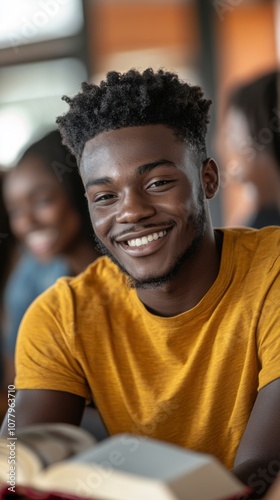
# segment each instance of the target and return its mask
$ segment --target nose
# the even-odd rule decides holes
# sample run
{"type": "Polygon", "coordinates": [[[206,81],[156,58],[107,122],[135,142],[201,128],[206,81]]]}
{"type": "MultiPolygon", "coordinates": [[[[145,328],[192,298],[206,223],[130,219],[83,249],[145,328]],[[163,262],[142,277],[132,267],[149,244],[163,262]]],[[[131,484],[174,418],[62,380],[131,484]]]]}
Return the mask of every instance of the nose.
{"type": "Polygon", "coordinates": [[[135,223],[143,219],[146,219],[155,215],[156,209],[154,205],[147,195],[141,192],[134,192],[130,191],[125,194],[118,204],[118,212],[116,218],[116,222],[121,223],[135,223]]]}

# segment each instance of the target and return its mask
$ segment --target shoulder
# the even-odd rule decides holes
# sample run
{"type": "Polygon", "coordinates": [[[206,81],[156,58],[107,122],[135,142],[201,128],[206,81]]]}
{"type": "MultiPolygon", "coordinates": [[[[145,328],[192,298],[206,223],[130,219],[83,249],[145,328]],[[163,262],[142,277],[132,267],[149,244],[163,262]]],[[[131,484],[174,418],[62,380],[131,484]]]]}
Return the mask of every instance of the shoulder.
{"type": "Polygon", "coordinates": [[[224,236],[223,240],[222,259],[224,268],[229,268],[233,269],[236,279],[244,283],[252,280],[256,283],[269,286],[279,275],[280,267],[280,227],[273,226],[260,229],[244,228],[227,228],[221,229],[224,236]]]}
{"type": "Polygon", "coordinates": [[[48,289],[35,299],[27,311],[21,324],[20,334],[21,338],[31,337],[38,336],[38,325],[42,325],[40,329],[41,338],[46,338],[47,332],[60,332],[66,342],[73,343],[77,337],[74,332],[79,332],[79,336],[94,324],[99,325],[102,317],[108,313],[108,308],[115,313],[124,312],[119,303],[125,304],[129,289],[125,284],[125,277],[118,268],[106,257],[101,257],[87,267],[85,271],[75,277],[61,277],[48,289]],[[98,323],[94,322],[98,317],[98,323]]]}
{"type": "Polygon", "coordinates": [[[126,286],[126,279],[124,275],[114,263],[108,257],[99,257],[81,273],[74,277],[64,277],[58,280],[58,285],[66,285],[71,288],[75,293],[89,288],[99,290],[101,287],[108,286],[113,289],[124,286],[126,286]]]}
{"type": "Polygon", "coordinates": [[[4,292],[4,302],[24,302],[32,300],[36,297],[36,285],[37,276],[36,261],[31,254],[25,253],[20,256],[7,280],[4,292]],[[23,288],[25,291],[24,295],[22,292],[23,288]]]}
{"type": "Polygon", "coordinates": [[[233,247],[238,250],[243,254],[247,253],[265,257],[272,260],[279,256],[280,250],[280,227],[274,226],[269,226],[261,229],[245,228],[241,227],[239,228],[225,228],[221,230],[224,235],[224,247],[227,251],[229,247],[233,247]]]}
{"type": "Polygon", "coordinates": [[[21,301],[26,302],[25,298],[29,297],[30,302],[56,282],[56,280],[62,276],[69,274],[69,269],[66,263],[61,258],[56,258],[49,262],[41,262],[39,261],[29,253],[26,253],[21,256],[16,265],[7,282],[5,294],[6,297],[14,296],[14,294],[21,296],[21,301]],[[22,290],[26,290],[23,297],[22,290]]]}
{"type": "Polygon", "coordinates": [[[128,289],[126,285],[126,278],[116,265],[111,262],[107,257],[100,257],[86,268],[82,273],[74,277],[62,276],[35,301],[41,305],[47,306],[54,311],[58,309],[63,310],[71,305],[78,304],[81,308],[83,303],[89,304],[98,300],[98,297],[106,295],[116,296],[116,290],[120,296],[123,293],[127,293],[128,289]]]}
{"type": "Polygon", "coordinates": [[[47,275],[53,275],[56,279],[65,274],[69,274],[69,270],[67,264],[60,258],[56,258],[48,262],[42,262],[38,260],[30,253],[26,252],[21,255],[16,263],[10,276],[10,279],[19,280],[27,278],[33,282],[40,281],[40,276],[47,275]]]}

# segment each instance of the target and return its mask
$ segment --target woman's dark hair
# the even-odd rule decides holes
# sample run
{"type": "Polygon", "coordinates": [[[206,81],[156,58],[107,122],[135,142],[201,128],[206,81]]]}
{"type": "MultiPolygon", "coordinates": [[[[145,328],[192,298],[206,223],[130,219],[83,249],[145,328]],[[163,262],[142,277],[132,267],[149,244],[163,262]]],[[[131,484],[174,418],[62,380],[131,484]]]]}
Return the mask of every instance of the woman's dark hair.
{"type": "Polygon", "coordinates": [[[81,178],[79,174],[75,158],[63,144],[58,129],[50,132],[42,138],[27,148],[17,163],[16,168],[20,168],[22,161],[30,157],[41,159],[46,167],[50,170],[60,183],[69,198],[72,205],[77,211],[81,217],[83,228],[83,232],[90,240],[93,245],[93,231],[88,211],[84,188],[81,178]]]}
{"type": "Polygon", "coordinates": [[[98,85],[83,82],[82,91],[72,98],[66,96],[62,97],[70,106],[69,112],[57,118],[58,127],[62,135],[63,142],[75,156],[79,165],[85,144],[90,139],[102,132],[126,127],[153,124],[163,124],[171,128],[181,140],[186,141],[191,151],[193,151],[201,162],[207,157],[205,141],[209,119],[209,108],[212,101],[204,99],[202,89],[198,86],[192,86],[180,80],[177,74],[161,70],[155,72],[150,68],[141,73],[134,69],[122,74],[114,71],[108,73],[106,79],[98,85]]]}
{"type": "Polygon", "coordinates": [[[232,90],[227,100],[226,106],[226,110],[232,107],[241,112],[245,117],[248,124],[250,135],[255,142],[259,142],[265,151],[274,157],[280,169],[280,70],[276,70],[260,76],[232,90]]]}

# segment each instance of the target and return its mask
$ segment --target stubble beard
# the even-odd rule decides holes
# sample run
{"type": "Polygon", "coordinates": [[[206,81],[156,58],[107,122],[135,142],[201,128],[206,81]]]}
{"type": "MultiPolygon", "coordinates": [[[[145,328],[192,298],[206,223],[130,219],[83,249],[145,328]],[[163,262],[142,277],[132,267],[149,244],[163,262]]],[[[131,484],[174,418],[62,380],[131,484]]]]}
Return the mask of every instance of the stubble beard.
{"type": "Polygon", "coordinates": [[[202,187],[199,194],[200,209],[196,217],[190,217],[188,223],[188,227],[192,226],[194,235],[190,244],[181,255],[176,258],[168,271],[160,276],[141,279],[135,279],[104,245],[98,237],[94,235],[96,247],[99,252],[111,259],[128,278],[128,285],[132,288],[139,290],[158,288],[171,281],[179,274],[186,262],[192,258],[201,245],[205,234],[207,223],[207,219],[204,198],[202,187]]]}

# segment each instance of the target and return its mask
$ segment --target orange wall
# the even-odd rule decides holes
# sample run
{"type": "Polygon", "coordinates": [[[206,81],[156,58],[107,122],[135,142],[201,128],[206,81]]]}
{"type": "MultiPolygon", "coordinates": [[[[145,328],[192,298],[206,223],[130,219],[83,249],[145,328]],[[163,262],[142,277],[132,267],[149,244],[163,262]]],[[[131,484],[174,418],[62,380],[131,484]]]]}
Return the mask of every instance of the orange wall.
{"type": "MultiPolygon", "coordinates": [[[[195,0],[191,3],[187,3],[171,0],[167,2],[135,0],[131,2],[124,0],[101,0],[86,3],[89,32],[89,50],[94,68],[105,58],[113,53],[145,49],[170,47],[185,51],[186,59],[196,62],[199,55],[200,45],[195,0]]],[[[247,4],[245,0],[224,14],[222,21],[214,12],[217,56],[217,62],[220,96],[224,94],[231,85],[237,81],[276,65],[276,53],[274,33],[273,4],[272,0],[264,2],[252,1],[247,4]]]]}
{"type": "Polygon", "coordinates": [[[196,52],[199,47],[199,42],[196,18],[196,6],[182,2],[140,2],[134,1],[130,3],[126,1],[111,2],[102,0],[88,7],[87,15],[89,23],[90,40],[89,38],[90,51],[95,57],[95,66],[105,57],[113,53],[124,51],[167,47],[184,49],[186,54],[196,52]]]}
{"type": "Polygon", "coordinates": [[[231,12],[224,16],[224,21],[216,21],[216,32],[217,36],[216,40],[219,72],[219,88],[222,95],[230,87],[238,81],[262,72],[276,65],[277,59],[276,52],[273,2],[255,3],[244,5],[242,4],[231,12]]]}

